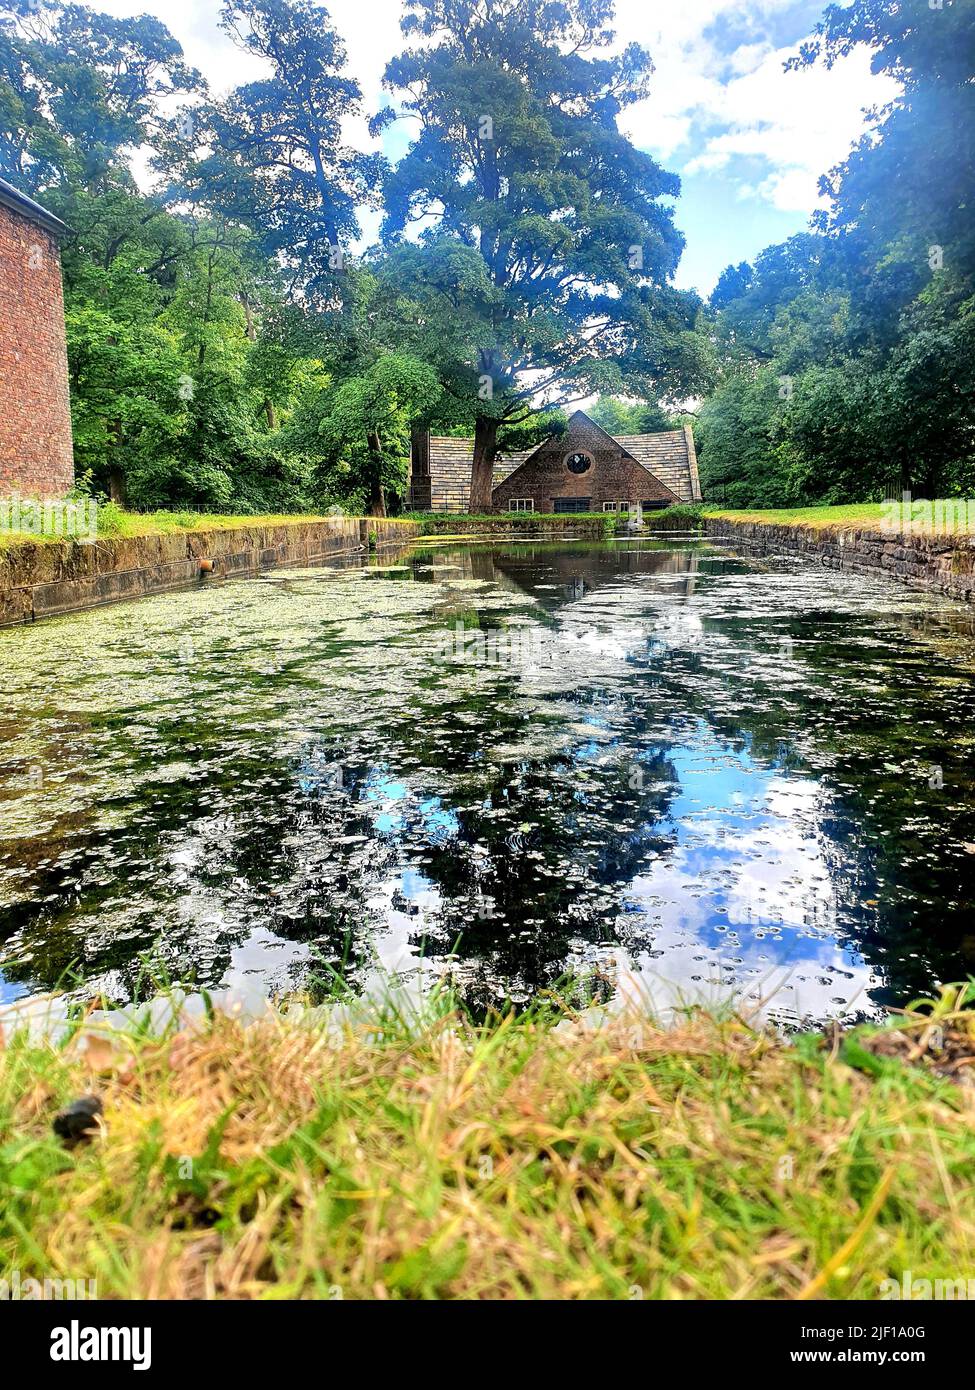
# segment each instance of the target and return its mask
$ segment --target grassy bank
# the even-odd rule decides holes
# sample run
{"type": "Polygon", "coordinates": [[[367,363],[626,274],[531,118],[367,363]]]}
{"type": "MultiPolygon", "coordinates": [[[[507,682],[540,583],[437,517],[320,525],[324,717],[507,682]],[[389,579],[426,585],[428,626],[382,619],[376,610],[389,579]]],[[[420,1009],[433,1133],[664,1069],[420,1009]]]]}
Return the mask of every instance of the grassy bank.
{"type": "MultiPolygon", "coordinates": [[[[220,514],[181,510],[165,510],[143,513],[129,512],[112,503],[102,503],[97,510],[97,539],[125,539],[206,530],[230,530],[246,527],[277,526],[328,521],[326,514],[290,514],[260,515],[220,514]]],[[[407,513],[387,519],[389,523],[417,522],[423,534],[441,537],[494,534],[536,534],[540,529],[581,531],[594,536],[613,536],[618,518],[613,514],[546,515],[533,513],[505,513],[480,515],[444,513],[407,513]]],[[[64,533],[52,529],[44,534],[26,524],[19,529],[8,527],[0,530],[0,546],[19,545],[26,541],[57,542],[64,538],[64,533]]]]}
{"type": "Polygon", "coordinates": [[[613,536],[619,519],[614,513],[595,513],[547,514],[532,512],[506,512],[479,514],[435,512],[407,512],[402,518],[419,524],[424,535],[446,538],[462,538],[470,536],[497,535],[508,537],[521,534],[534,535],[541,531],[582,533],[596,538],[613,536]]]}
{"type": "MultiPolygon", "coordinates": [[[[179,510],[164,510],[148,513],[137,513],[124,510],[113,503],[103,503],[97,507],[97,539],[124,539],[202,530],[224,530],[250,526],[268,526],[327,520],[323,515],[306,515],[288,514],[255,516],[235,514],[217,514],[179,510]]],[[[65,532],[52,529],[42,531],[28,524],[19,529],[8,527],[0,531],[0,547],[22,544],[26,542],[57,543],[66,538],[65,532]]],[[[77,535],[88,535],[87,528],[82,521],[77,528],[77,535]]]]}
{"type": "Polygon", "coordinates": [[[908,525],[922,532],[927,527],[959,534],[975,534],[975,505],[969,506],[964,499],[943,499],[936,502],[915,501],[910,504],[910,518],[907,505],[874,503],[777,509],[729,510],[706,506],[703,513],[708,517],[738,522],[752,522],[809,527],[813,529],[844,528],[867,530],[901,530],[908,525]]]}
{"type": "Polygon", "coordinates": [[[588,1298],[877,1298],[882,1279],[975,1277],[975,1132],[970,1088],[958,1082],[975,1050],[975,1020],[949,991],[935,1020],[918,1014],[898,1031],[779,1041],[734,1020],[693,1014],[669,1030],[630,1020],[589,1031],[544,1012],[479,1027],[445,1009],[410,1027],[387,1016],[380,1036],[350,1027],[338,1035],[278,1016],[246,1027],[222,1017],[205,1029],[156,1042],[132,1040],[56,1049],[8,1039],[0,1057],[0,1276],[97,1279],[99,1297],[588,1298]],[[102,1129],[70,1150],[52,1134],[52,1118],[64,1103],[94,1090],[104,1102],[102,1129]]]}

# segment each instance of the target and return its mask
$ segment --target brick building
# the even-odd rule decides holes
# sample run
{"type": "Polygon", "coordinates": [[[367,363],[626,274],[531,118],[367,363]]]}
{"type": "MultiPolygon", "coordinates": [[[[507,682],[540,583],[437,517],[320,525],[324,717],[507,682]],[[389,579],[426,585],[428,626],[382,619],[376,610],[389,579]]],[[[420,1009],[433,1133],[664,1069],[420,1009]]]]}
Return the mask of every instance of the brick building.
{"type": "Polygon", "coordinates": [[[4,180],[0,180],[0,427],[0,495],[20,494],[26,497],[61,497],[73,486],[74,474],[59,239],[68,231],[63,222],[4,180]]]}
{"type": "MultiPolygon", "coordinates": [[[[533,511],[543,513],[620,511],[634,513],[702,499],[691,427],[637,436],[612,437],[580,410],[571,415],[566,434],[551,437],[531,450],[499,458],[495,463],[492,505],[495,511],[533,511]]],[[[417,433],[414,437],[409,503],[413,509],[456,512],[467,510],[473,463],[473,440],[460,438],[439,438],[417,433]]]]}

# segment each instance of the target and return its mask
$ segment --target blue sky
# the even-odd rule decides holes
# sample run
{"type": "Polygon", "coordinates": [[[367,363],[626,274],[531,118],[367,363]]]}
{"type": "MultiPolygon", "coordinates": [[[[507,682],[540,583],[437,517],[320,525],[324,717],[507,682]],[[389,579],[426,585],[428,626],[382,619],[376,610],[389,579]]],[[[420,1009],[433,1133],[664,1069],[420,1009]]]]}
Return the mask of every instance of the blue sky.
{"type": "MultiPolygon", "coordinates": [[[[650,98],[625,114],[624,127],[633,140],[682,177],[683,190],[675,216],[688,241],[676,283],[709,293],[725,264],[752,259],[763,247],[803,229],[817,203],[817,177],[843,158],[864,128],[863,109],[888,101],[896,90],[890,80],[871,75],[867,52],[854,52],[833,67],[786,74],[782,64],[812,30],[823,7],[819,0],[616,0],[619,43],[638,41],[650,50],[657,68],[650,98]]],[[[217,91],[259,76],[260,69],[231,45],[218,29],[219,0],[100,0],[95,7],[117,15],[151,12],[163,19],[184,47],[188,60],[203,71],[217,91]]],[[[400,49],[400,0],[332,0],[327,6],[349,49],[350,67],[364,88],[366,116],[391,100],[380,84],[386,60],[400,49]]],[[[348,138],[366,148],[373,148],[362,120],[349,120],[348,138]]],[[[385,148],[393,155],[401,146],[402,135],[390,134],[385,148]]],[[[365,232],[374,231],[375,219],[368,218],[365,232]]]]}

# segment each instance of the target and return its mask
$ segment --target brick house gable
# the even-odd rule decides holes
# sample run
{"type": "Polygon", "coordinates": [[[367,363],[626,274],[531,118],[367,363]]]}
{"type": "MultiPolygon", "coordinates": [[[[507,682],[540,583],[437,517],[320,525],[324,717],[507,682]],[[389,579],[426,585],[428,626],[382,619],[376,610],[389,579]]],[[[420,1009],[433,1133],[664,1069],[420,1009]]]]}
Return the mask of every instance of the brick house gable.
{"type": "MultiPolygon", "coordinates": [[[[656,507],[702,499],[691,427],[645,435],[613,437],[580,409],[571,415],[565,435],[546,439],[529,451],[499,456],[495,464],[492,497],[493,510],[508,510],[513,501],[531,505],[532,510],[551,512],[558,501],[559,507],[571,507],[586,499],[598,510],[612,503],[656,507]],[[592,455],[593,468],[575,475],[565,467],[565,457],[575,451],[592,455]]],[[[455,437],[433,437],[418,427],[413,434],[409,503],[416,510],[463,512],[468,505],[473,459],[473,439],[455,437]]]]}
{"type": "Polygon", "coordinates": [[[658,478],[621,443],[580,410],[570,417],[566,434],[543,441],[513,472],[493,488],[492,500],[495,510],[508,510],[514,501],[531,502],[533,511],[549,513],[564,507],[586,504],[586,508],[601,512],[607,505],[620,505],[660,507],[678,503],[681,499],[678,493],[658,478]],[[585,471],[573,472],[565,461],[576,453],[592,461],[585,471]]]}

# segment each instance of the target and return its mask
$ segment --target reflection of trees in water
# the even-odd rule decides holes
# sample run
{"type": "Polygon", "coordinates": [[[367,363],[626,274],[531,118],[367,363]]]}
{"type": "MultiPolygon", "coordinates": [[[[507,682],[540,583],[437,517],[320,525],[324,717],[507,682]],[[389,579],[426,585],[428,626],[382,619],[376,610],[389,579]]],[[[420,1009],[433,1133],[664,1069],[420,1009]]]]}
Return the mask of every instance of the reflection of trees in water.
{"type": "MultiPolygon", "coordinates": [[[[561,696],[524,698],[517,672],[497,670],[483,695],[450,691],[450,673],[426,672],[401,718],[324,740],[293,761],[233,750],[222,768],[207,767],[196,780],[141,785],[114,806],[116,832],[79,826],[37,848],[29,901],[0,913],[0,939],[14,933],[33,959],[4,968],[8,979],[54,989],[74,962],[84,976],[116,972],[119,994],[133,989],[141,954],[155,949],[175,979],[217,983],[239,947],[259,928],[306,947],[353,979],[370,967],[374,940],[384,927],[369,904],[370,894],[413,868],[433,889],[429,913],[404,897],[392,903],[416,923],[411,940],[429,956],[457,955],[457,973],[472,1003],[495,1001],[502,981],[525,995],[555,982],[579,945],[628,940],[620,890],[673,847],[661,830],[677,786],[661,728],[669,719],[675,740],[695,719],[766,767],[827,777],[832,792],[814,828],[835,894],[840,938],[861,952],[886,983],[872,998],[899,1001],[972,969],[975,947],[966,919],[975,855],[935,863],[928,852],[943,845],[945,823],[957,838],[975,841],[971,771],[932,714],[931,689],[911,686],[912,668],[893,665],[887,701],[834,705],[833,672],[857,661],[850,617],[841,624],[820,613],[762,630],[752,621],[709,617],[703,609],[703,645],[648,647],[620,675],[571,689],[572,703],[606,734],[590,749],[583,734],[567,749],[561,696]],[[708,631],[720,632],[737,662],[789,635],[796,640],[788,661],[799,676],[781,688],[751,684],[734,665],[716,674],[706,666],[708,631]],[[944,764],[946,792],[924,796],[945,822],[927,841],[912,828],[918,781],[890,779],[882,765],[907,745],[944,764]],[[133,905],[119,933],[100,928],[100,908],[127,895],[133,905]],[[399,788],[390,798],[390,824],[377,830],[377,778],[399,788]],[[211,921],[184,911],[189,901],[214,908],[211,921]],[[715,678],[725,683],[723,699],[713,699],[715,678]],[[511,745],[508,762],[493,756],[511,745]],[[174,870],[173,854],[190,861],[174,870]]],[[[429,552],[436,562],[460,563],[460,575],[533,593],[538,621],[555,625],[575,594],[621,583],[624,573],[674,576],[660,592],[666,604],[685,604],[699,572],[696,553],[541,546],[429,552]]],[[[213,756],[212,732],[183,720],[159,731],[178,757],[183,741],[213,756]]],[[[486,590],[476,598],[481,623],[506,621],[486,590]]]]}
{"type": "Polygon", "coordinates": [[[494,1000],[508,988],[525,995],[550,985],[564,973],[574,943],[617,941],[621,891],[649,861],[669,851],[673,840],[658,830],[672,797],[674,770],[661,752],[641,762],[639,788],[632,787],[634,764],[618,756],[599,767],[585,769],[569,755],[552,755],[499,768],[476,790],[477,809],[455,808],[457,829],[447,842],[428,844],[421,855],[423,874],[438,887],[443,909],[425,929],[427,951],[439,956],[455,950],[460,979],[478,975],[494,1000]]]}
{"type": "MultiPolygon", "coordinates": [[[[233,777],[153,786],[151,812],[136,798],[126,832],[84,837],[84,854],[69,873],[54,869],[37,880],[31,902],[7,914],[7,925],[31,953],[31,961],[6,968],[7,977],[39,989],[55,988],[72,966],[82,978],[111,974],[118,994],[133,993],[147,952],[175,979],[214,985],[226,973],[233,952],[258,927],[292,942],[314,944],[316,959],[355,978],[371,966],[377,922],[367,900],[378,884],[412,865],[441,893],[442,912],[414,939],[427,954],[446,954],[460,937],[459,955],[534,990],[561,975],[571,939],[606,939],[615,910],[593,897],[593,889],[627,880],[647,853],[662,851],[660,839],[642,828],[664,810],[661,792],[634,793],[628,785],[629,768],[617,763],[581,777],[569,756],[553,756],[509,766],[485,761],[493,746],[525,735],[521,713],[499,709],[492,699],[486,707],[474,699],[455,706],[434,726],[408,720],[382,731],[382,741],[355,754],[338,744],[316,747],[296,765],[237,758],[233,777]],[[125,935],[97,929],[99,900],[118,899],[119,883],[79,888],[79,881],[110,877],[113,857],[127,858],[134,838],[143,868],[130,870],[124,887],[130,901],[153,904],[125,922],[125,935]],[[394,802],[395,829],[376,832],[376,774],[411,791],[394,802]],[[439,835],[428,814],[430,800],[453,822],[450,835],[439,835]],[[176,911],[190,899],[211,910],[210,921],[176,911]],[[581,835],[598,841],[579,880],[581,835]],[[545,925],[520,938],[522,918],[534,915],[545,925]],[[468,769],[477,782],[451,788],[459,767],[468,769]],[[192,861],[175,874],[172,860],[185,853],[192,861]],[[57,899],[37,910],[37,898],[57,899]]],[[[666,781],[673,773],[649,762],[646,781],[666,781]]]]}

